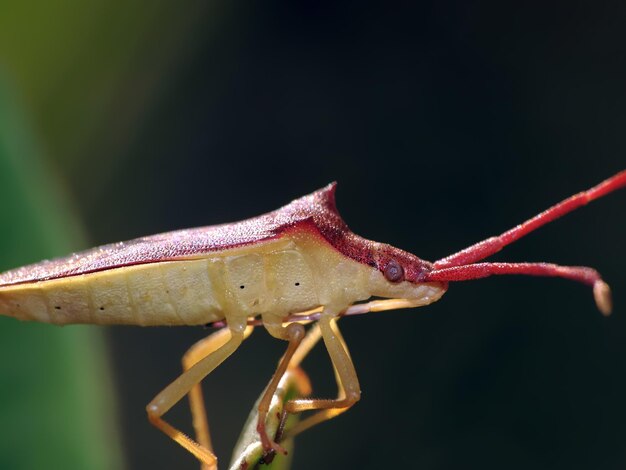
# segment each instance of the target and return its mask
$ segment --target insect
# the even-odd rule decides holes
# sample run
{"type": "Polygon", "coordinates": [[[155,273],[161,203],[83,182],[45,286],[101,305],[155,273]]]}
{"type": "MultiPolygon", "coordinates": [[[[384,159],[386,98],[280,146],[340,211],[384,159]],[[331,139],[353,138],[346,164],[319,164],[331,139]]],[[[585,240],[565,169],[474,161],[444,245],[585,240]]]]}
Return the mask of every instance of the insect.
{"type": "Polygon", "coordinates": [[[31,265],[0,274],[0,313],[20,319],[60,324],[75,323],[157,325],[215,325],[224,327],[192,346],[183,358],[183,373],[164,389],[146,406],[149,421],[200,460],[205,468],[217,468],[217,457],[212,453],[200,382],[236,350],[256,325],[262,324],[270,335],[289,343],[258,405],[257,430],[265,453],[284,451],[266,429],[266,418],[272,399],[283,376],[297,366],[315,340],[321,336],[335,369],[339,393],[335,399],[294,398],[285,404],[286,412],[316,411],[289,431],[293,435],[344,412],[359,400],[361,391],[355,369],[336,322],[340,316],[427,305],[440,299],[451,282],[508,274],[562,277],[591,286],[598,309],[607,316],[611,311],[610,289],[596,270],[588,267],[574,267],[543,263],[494,263],[481,261],[545,224],[626,185],[626,169],[594,187],[570,197],[510,230],[432,263],[390,245],[370,241],[352,233],[335,208],[335,183],[269,213],[236,223],[176,231],[99,247],[66,257],[31,265]],[[162,415],[189,393],[196,437],[196,441],[167,423],[162,415]],[[306,336],[304,323],[316,321],[315,329],[306,336]]]}

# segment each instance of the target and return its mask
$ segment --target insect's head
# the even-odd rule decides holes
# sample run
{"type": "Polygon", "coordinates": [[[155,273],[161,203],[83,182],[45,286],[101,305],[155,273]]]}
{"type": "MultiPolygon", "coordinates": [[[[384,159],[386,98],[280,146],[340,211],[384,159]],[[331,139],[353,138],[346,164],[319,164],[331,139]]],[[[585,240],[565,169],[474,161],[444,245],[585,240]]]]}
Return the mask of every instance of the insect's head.
{"type": "Polygon", "coordinates": [[[372,274],[371,284],[373,295],[388,298],[420,299],[427,303],[437,301],[447,290],[447,282],[426,282],[426,278],[432,269],[432,263],[421,259],[412,254],[386,244],[377,244],[373,250],[373,255],[376,272],[372,274]]]}

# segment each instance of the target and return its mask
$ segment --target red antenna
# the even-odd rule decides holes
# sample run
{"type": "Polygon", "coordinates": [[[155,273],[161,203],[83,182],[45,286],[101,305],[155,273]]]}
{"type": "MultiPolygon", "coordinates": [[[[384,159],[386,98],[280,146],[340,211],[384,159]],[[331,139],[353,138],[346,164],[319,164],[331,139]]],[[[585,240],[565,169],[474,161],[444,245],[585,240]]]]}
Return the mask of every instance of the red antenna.
{"type": "Polygon", "coordinates": [[[587,267],[574,267],[545,263],[476,263],[498,252],[508,245],[539,228],[588,203],[626,186],[626,169],[588,190],[581,192],[566,199],[517,226],[497,236],[488,238],[449,256],[435,262],[432,271],[425,275],[424,281],[461,281],[482,278],[494,275],[514,274],[561,277],[577,281],[592,286],[595,300],[598,308],[604,315],[610,315],[612,307],[610,289],[595,269],[587,267]]]}

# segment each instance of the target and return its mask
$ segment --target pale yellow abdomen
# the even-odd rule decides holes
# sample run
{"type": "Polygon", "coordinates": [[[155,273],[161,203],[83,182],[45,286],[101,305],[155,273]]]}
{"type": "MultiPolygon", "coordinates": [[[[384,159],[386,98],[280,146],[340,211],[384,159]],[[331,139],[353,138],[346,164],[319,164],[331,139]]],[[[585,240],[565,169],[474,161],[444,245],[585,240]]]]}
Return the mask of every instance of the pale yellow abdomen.
{"type": "Polygon", "coordinates": [[[126,267],[71,277],[0,288],[0,313],[24,320],[32,320],[57,324],[78,323],[158,325],[197,324],[206,318],[205,323],[222,318],[221,307],[214,294],[214,290],[207,267],[208,259],[155,263],[126,267]]]}

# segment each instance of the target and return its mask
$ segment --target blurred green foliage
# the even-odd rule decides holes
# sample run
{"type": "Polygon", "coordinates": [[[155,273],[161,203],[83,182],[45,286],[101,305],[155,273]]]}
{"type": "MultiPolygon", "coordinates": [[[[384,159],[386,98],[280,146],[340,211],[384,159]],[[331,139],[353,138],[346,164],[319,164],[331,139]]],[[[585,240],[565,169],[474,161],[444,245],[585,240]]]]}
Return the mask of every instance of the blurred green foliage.
{"type": "MultiPolygon", "coordinates": [[[[0,368],[2,375],[0,390],[0,415],[2,419],[0,430],[0,469],[118,469],[123,467],[119,439],[114,427],[113,398],[101,330],[86,326],[58,327],[33,323],[23,323],[7,318],[0,318],[0,368]]],[[[83,245],[81,232],[71,207],[66,201],[57,177],[44,163],[41,149],[27,117],[7,83],[0,80],[0,215],[2,226],[0,233],[0,271],[45,258],[62,254],[83,245]]]]}
{"type": "Polygon", "coordinates": [[[33,2],[5,2],[0,5],[0,69],[6,66],[9,75],[17,82],[35,121],[35,125],[49,151],[48,158],[60,162],[70,175],[89,169],[98,175],[94,179],[95,185],[119,169],[116,163],[137,128],[131,124],[144,115],[179,62],[187,59],[194,49],[194,38],[192,34],[208,5],[203,2],[191,7],[161,0],[129,2],[114,1],[78,2],[70,0],[47,2],[41,0],[33,2]],[[99,140],[101,155],[94,155],[93,140],[99,140]]]}

